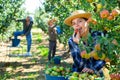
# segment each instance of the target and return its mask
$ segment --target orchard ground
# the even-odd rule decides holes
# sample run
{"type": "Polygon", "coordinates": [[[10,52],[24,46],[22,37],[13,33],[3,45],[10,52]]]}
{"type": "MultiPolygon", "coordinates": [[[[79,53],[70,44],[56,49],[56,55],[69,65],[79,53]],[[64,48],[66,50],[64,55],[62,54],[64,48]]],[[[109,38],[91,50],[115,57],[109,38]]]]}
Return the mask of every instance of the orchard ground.
{"type": "MultiPolygon", "coordinates": [[[[21,57],[17,56],[16,58],[15,54],[16,56],[19,52],[21,55],[21,51],[17,51],[20,49],[12,48],[11,52],[9,53],[13,55],[11,57],[7,56],[8,54],[8,48],[7,46],[11,45],[11,41],[5,42],[0,42],[0,48],[1,46],[0,51],[0,80],[45,80],[44,74],[44,70],[46,66],[46,65],[48,62],[47,57],[43,56],[40,55],[46,55],[46,54],[48,51],[48,38],[47,34],[44,33],[41,29],[35,28],[33,30],[32,28],[33,38],[33,42],[31,50],[31,52],[33,56],[31,57],[21,57]]],[[[67,62],[68,65],[72,66],[70,65],[72,62],[72,58],[70,58],[70,54],[67,52],[67,48],[64,48],[63,45],[58,42],[57,45],[57,50],[56,55],[58,56],[62,56],[62,61],[64,61],[60,64],[63,66],[67,64],[65,63],[63,62],[67,62]]],[[[18,37],[21,39],[21,43],[20,43],[23,47],[23,53],[25,53],[26,49],[26,38],[24,37],[18,37]]],[[[53,63],[52,65],[54,65],[53,63]]]]}

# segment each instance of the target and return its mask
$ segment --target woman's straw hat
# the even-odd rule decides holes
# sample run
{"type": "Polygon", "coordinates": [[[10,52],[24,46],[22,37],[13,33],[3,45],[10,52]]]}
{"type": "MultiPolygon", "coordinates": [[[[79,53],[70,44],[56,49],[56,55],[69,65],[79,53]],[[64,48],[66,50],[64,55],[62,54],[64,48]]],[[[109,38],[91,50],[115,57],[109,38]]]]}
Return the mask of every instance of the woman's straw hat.
{"type": "Polygon", "coordinates": [[[91,13],[86,12],[83,10],[77,10],[75,11],[68,17],[64,20],[64,23],[67,25],[72,26],[72,20],[76,18],[86,18],[87,19],[91,17],[91,13]]]}

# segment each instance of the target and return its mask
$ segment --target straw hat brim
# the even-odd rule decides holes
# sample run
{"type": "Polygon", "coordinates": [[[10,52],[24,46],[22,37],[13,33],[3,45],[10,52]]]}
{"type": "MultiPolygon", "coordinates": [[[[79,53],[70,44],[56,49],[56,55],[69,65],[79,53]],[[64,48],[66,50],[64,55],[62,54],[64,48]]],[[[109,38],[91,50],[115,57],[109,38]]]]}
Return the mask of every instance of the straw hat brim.
{"type": "Polygon", "coordinates": [[[64,20],[64,23],[69,26],[72,26],[72,20],[76,18],[86,18],[87,19],[91,17],[91,13],[82,13],[84,14],[80,14],[72,15],[68,17],[64,20]]]}

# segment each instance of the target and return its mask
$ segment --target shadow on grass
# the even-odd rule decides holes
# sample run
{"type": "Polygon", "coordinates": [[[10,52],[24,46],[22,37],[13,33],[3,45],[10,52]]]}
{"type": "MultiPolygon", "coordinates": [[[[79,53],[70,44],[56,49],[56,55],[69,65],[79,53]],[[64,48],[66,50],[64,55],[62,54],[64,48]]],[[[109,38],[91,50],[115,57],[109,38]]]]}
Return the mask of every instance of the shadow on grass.
{"type": "MultiPolygon", "coordinates": [[[[24,77],[20,78],[20,80],[45,80],[44,73],[44,69],[46,65],[47,61],[48,60],[44,57],[40,57],[42,58],[30,58],[28,59],[30,63],[31,62],[35,62],[35,64],[37,64],[41,66],[42,66],[39,71],[31,72],[23,72],[25,73],[21,72],[20,74],[24,77]],[[28,77],[25,77],[26,76],[28,77]]],[[[19,73],[15,73],[18,74],[19,74],[19,73]]],[[[25,65],[26,65],[26,64],[25,63],[25,65]]]]}
{"type": "Polygon", "coordinates": [[[16,76],[18,79],[23,80],[45,80],[45,78],[43,72],[44,71],[34,71],[30,72],[21,72],[15,73],[19,76],[13,75],[11,76],[16,76]]]}
{"type": "Polygon", "coordinates": [[[65,51],[61,56],[63,60],[68,59],[66,58],[70,58],[70,56],[69,51],[65,51]]]}
{"type": "Polygon", "coordinates": [[[0,62],[1,66],[0,64],[0,68],[5,67],[10,67],[10,66],[14,68],[18,67],[16,66],[21,66],[23,64],[20,62],[0,62]]]}
{"type": "MultiPolygon", "coordinates": [[[[5,68],[9,67],[13,67],[12,68],[14,72],[5,71],[4,70],[4,74],[1,75],[3,75],[2,78],[0,77],[2,80],[4,77],[4,80],[8,79],[23,80],[45,80],[45,78],[44,74],[45,76],[44,71],[46,67],[47,69],[47,65],[49,67],[58,66],[71,67],[71,64],[64,62],[60,62],[62,63],[57,65],[55,64],[54,63],[54,62],[49,63],[47,57],[34,57],[30,58],[27,58],[28,61],[22,62],[0,62],[1,65],[2,63],[2,66],[0,66],[2,68],[3,67],[7,67],[5,68]],[[34,68],[33,70],[29,70],[30,69],[32,69],[32,66],[36,65],[37,65],[39,69],[35,71],[34,72],[34,68]],[[27,70],[26,72],[22,70],[27,69],[28,69],[28,72],[27,70]],[[22,67],[22,69],[20,68],[18,67],[22,67]]],[[[2,70],[0,74],[3,73],[3,71],[2,70]]],[[[64,58],[66,56],[61,56],[64,58]]],[[[61,59],[63,60],[65,59],[61,59]]]]}
{"type": "Polygon", "coordinates": [[[14,73],[14,74],[7,72],[6,72],[3,74],[1,74],[0,79],[1,80],[11,79],[20,80],[45,80],[44,72],[42,71],[36,71],[32,72],[34,71],[26,72],[19,72],[21,71],[14,73]]]}
{"type": "MultiPolygon", "coordinates": [[[[45,80],[44,77],[44,69],[41,69],[37,71],[32,70],[31,72],[31,70],[29,71],[30,66],[34,66],[34,65],[38,64],[38,62],[36,63],[32,63],[28,64],[28,63],[23,64],[20,62],[21,63],[17,62],[1,62],[0,64],[2,64],[0,71],[0,76],[1,74],[0,79],[1,80],[1,79],[4,80],[8,79],[23,80],[45,80]],[[8,67],[12,67],[13,70],[14,68],[14,72],[12,72],[6,71],[7,66],[8,67]],[[23,72],[23,71],[26,67],[28,70],[27,72],[23,72]],[[22,71],[21,69],[17,69],[17,67],[21,67],[22,65],[22,71]]],[[[31,60],[35,59],[39,61],[37,58],[34,58],[30,60],[33,61],[31,60]]]]}

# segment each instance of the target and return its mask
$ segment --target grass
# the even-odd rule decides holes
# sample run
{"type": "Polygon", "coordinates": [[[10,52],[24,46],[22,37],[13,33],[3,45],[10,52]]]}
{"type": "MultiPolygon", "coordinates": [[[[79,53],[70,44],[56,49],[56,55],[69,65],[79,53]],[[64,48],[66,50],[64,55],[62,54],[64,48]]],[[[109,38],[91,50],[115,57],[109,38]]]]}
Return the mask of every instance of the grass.
{"type": "Polygon", "coordinates": [[[48,47],[44,46],[39,46],[36,48],[40,51],[37,53],[41,56],[45,56],[45,58],[48,54],[48,47]]]}
{"type": "Polygon", "coordinates": [[[41,43],[42,41],[41,37],[40,39],[39,37],[37,40],[38,43],[41,43]]]}
{"type": "Polygon", "coordinates": [[[7,72],[0,72],[0,79],[4,80],[8,79],[13,75],[11,73],[7,72]]]}

